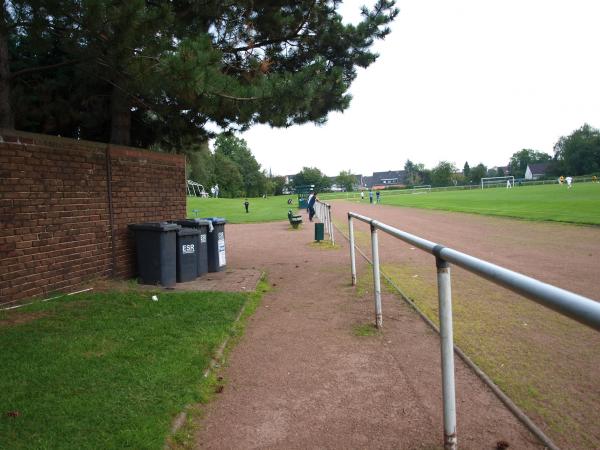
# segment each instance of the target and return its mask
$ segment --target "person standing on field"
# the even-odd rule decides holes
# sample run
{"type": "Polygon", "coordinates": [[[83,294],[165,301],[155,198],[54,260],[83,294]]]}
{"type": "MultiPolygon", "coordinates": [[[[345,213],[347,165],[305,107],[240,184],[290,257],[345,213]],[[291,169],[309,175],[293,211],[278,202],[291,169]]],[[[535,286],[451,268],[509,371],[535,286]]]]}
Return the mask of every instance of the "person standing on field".
{"type": "Polygon", "coordinates": [[[364,191],[361,191],[360,193],[361,201],[364,200],[364,191]]]}
{"type": "Polygon", "coordinates": [[[307,199],[307,212],[310,212],[309,203],[310,205],[311,200],[314,196],[315,195],[313,190],[311,188],[310,193],[307,199]]]}
{"type": "Polygon", "coordinates": [[[245,199],[244,205],[245,209],[245,212],[248,213],[249,213],[249,204],[248,199],[245,199]]]}
{"type": "Polygon", "coordinates": [[[311,223],[313,220],[313,218],[315,214],[315,211],[314,206],[316,202],[317,198],[317,193],[315,192],[310,198],[308,202],[309,220],[311,223]]]}
{"type": "Polygon", "coordinates": [[[379,204],[380,202],[380,193],[378,190],[376,193],[376,203],[379,204]]]}
{"type": "Polygon", "coordinates": [[[369,199],[371,205],[373,202],[373,193],[371,189],[369,192],[369,199]]]}
{"type": "Polygon", "coordinates": [[[573,180],[571,176],[567,176],[565,179],[567,183],[568,188],[569,190],[572,186],[572,182],[573,180]]]}

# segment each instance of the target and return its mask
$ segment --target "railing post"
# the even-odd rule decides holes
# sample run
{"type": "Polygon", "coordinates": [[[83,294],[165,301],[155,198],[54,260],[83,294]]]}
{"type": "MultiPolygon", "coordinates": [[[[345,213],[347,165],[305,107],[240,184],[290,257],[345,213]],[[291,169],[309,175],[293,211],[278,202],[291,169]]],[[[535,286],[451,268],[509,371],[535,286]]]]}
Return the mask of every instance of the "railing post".
{"type": "Polygon", "coordinates": [[[328,205],[327,209],[328,211],[328,216],[330,233],[330,237],[332,245],[335,245],[334,230],[331,213],[331,205],[328,205]]]}
{"type": "Polygon", "coordinates": [[[353,219],[349,212],[348,215],[349,239],[350,249],[351,268],[352,286],[355,286],[357,279],[356,270],[355,251],[354,240],[353,219]]]}
{"type": "Polygon", "coordinates": [[[436,255],[439,308],[441,347],[442,377],[443,402],[444,416],[444,450],[457,450],[456,417],[454,366],[453,329],[451,292],[451,282],[450,267],[448,263],[436,255]]]}
{"type": "Polygon", "coordinates": [[[380,275],[379,262],[378,245],[378,241],[377,230],[371,222],[370,226],[371,230],[372,256],[373,262],[374,293],[375,299],[376,324],[377,329],[382,327],[382,315],[381,298],[380,275]]]}

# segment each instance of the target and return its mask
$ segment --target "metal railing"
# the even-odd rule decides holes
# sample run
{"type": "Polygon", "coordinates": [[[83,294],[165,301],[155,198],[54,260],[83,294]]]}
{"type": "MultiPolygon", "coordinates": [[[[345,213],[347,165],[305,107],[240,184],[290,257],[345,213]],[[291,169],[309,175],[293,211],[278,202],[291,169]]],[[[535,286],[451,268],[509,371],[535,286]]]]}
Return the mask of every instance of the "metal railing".
{"type": "Polygon", "coordinates": [[[331,205],[327,203],[322,202],[317,199],[314,206],[315,210],[315,214],[318,219],[323,223],[326,231],[330,239],[332,244],[335,244],[334,232],[334,228],[332,220],[331,211],[331,205]]]}
{"type": "Polygon", "coordinates": [[[435,256],[437,275],[442,366],[442,384],[444,419],[444,449],[457,449],[455,389],[454,374],[452,306],[450,262],[466,270],[526,297],[592,328],[600,332],[600,303],[593,300],[542,282],[518,273],[408,233],[359,214],[349,212],[348,216],[352,285],[357,285],[353,218],[371,225],[372,264],[374,283],[375,323],[378,328],[383,326],[382,314],[378,241],[377,230],[380,230],[409,244],[435,256]]]}

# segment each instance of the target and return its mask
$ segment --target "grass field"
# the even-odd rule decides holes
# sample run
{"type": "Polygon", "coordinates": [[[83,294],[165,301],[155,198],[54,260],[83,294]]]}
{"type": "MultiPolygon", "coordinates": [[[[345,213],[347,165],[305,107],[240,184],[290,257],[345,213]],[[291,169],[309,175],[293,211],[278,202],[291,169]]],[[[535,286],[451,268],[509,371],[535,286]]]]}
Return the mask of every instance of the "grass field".
{"type": "Polygon", "coordinates": [[[290,196],[277,196],[265,198],[249,198],[249,213],[245,213],[244,204],[244,198],[240,198],[236,199],[187,197],[187,211],[188,217],[223,217],[227,219],[229,223],[247,223],[266,222],[282,220],[287,220],[287,213],[289,209],[297,211],[297,195],[290,196]],[[293,200],[292,206],[287,204],[288,197],[293,200]],[[197,214],[194,210],[198,210],[197,214]]]}
{"type": "MultiPolygon", "coordinates": [[[[600,225],[600,183],[579,183],[569,190],[566,186],[554,185],[538,185],[508,189],[502,188],[463,190],[410,194],[403,191],[384,191],[381,195],[381,203],[385,205],[431,209],[509,217],[538,221],[554,221],[594,225],[600,225]]],[[[244,199],[207,199],[188,197],[187,202],[188,217],[224,217],[231,223],[249,223],[285,220],[289,209],[297,211],[297,195],[249,199],[250,206],[248,215],[244,210],[244,199]],[[292,198],[292,205],[287,204],[288,198],[292,198]]],[[[320,199],[327,202],[343,199],[353,201],[360,201],[359,193],[332,193],[319,195],[320,199]]],[[[369,202],[366,195],[363,203],[369,202]]]]}
{"type": "MultiPolygon", "coordinates": [[[[381,203],[387,205],[432,209],[519,218],[528,220],[568,222],[582,224],[600,225],[600,183],[577,183],[570,191],[566,186],[554,185],[542,185],[522,187],[516,187],[512,189],[500,188],[437,192],[414,194],[408,194],[397,191],[381,192],[381,203]]],[[[359,200],[357,195],[353,200],[359,200]]],[[[367,198],[362,202],[368,202],[367,198]]]]}
{"type": "Polygon", "coordinates": [[[81,294],[44,303],[38,303],[13,311],[0,311],[0,394],[2,408],[0,418],[0,448],[13,449],[48,448],[68,448],[87,449],[112,448],[162,449],[169,433],[172,420],[186,405],[205,400],[215,388],[202,375],[216,349],[228,335],[236,334],[240,326],[233,323],[243,305],[247,303],[246,314],[257,304],[260,297],[259,293],[158,293],[159,301],[150,301],[152,292],[110,292],[95,294],[81,294]]]}

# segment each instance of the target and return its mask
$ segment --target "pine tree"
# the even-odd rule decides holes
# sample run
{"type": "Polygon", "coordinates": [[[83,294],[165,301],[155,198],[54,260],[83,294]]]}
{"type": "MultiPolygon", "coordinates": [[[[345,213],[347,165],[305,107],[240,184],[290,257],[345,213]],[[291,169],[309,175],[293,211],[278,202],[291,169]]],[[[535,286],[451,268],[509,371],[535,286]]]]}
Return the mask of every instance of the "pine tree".
{"type": "Polygon", "coordinates": [[[209,134],[204,126],[210,121],[230,130],[243,130],[258,122],[283,127],[307,122],[324,123],[330,111],[342,111],[348,107],[351,99],[347,89],[356,77],[356,67],[368,67],[378,56],[370,50],[375,39],[384,38],[389,32],[388,24],[399,14],[392,0],[378,0],[372,9],[363,8],[361,21],[358,25],[344,24],[337,11],[339,0],[239,0],[230,2],[183,0],[130,0],[123,2],[104,0],[33,0],[4,3],[4,25],[0,26],[0,119],[5,124],[9,115],[2,107],[2,89],[13,90],[12,103],[21,105],[15,116],[17,123],[31,130],[95,139],[103,136],[115,143],[145,146],[156,145],[165,150],[179,149],[190,139],[205,139],[209,134]],[[38,105],[47,91],[53,94],[43,102],[46,106],[35,118],[29,105],[38,105]],[[16,42],[5,57],[2,51],[2,31],[7,43],[16,42]],[[21,12],[28,16],[17,26],[21,12]],[[68,111],[62,117],[56,110],[68,111]]]}

